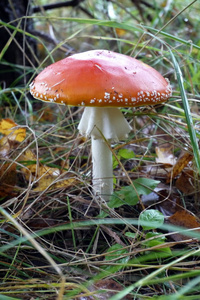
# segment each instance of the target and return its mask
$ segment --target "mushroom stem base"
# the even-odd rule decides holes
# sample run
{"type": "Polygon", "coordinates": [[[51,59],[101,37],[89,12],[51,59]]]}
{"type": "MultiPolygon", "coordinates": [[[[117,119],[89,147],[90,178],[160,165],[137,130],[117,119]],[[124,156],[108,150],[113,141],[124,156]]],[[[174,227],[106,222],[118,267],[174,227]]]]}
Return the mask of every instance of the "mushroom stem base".
{"type": "Polygon", "coordinates": [[[110,196],[113,192],[113,184],[112,157],[112,153],[105,141],[102,139],[96,139],[92,136],[91,142],[92,144],[92,152],[93,174],[93,188],[94,192],[96,195],[100,195],[104,200],[108,201],[110,196]]]}

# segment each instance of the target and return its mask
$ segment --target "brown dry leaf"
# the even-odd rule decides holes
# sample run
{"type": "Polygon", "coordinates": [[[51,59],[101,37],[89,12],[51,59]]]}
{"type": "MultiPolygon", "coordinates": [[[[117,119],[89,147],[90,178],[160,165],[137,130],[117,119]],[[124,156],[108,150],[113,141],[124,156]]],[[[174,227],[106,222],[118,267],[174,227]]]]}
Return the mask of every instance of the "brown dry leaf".
{"type": "Polygon", "coordinates": [[[9,139],[13,141],[22,142],[24,139],[26,135],[26,129],[24,128],[20,128],[18,124],[17,124],[13,121],[10,119],[2,119],[0,122],[0,133],[4,134],[4,135],[8,136],[9,139]],[[17,128],[15,130],[15,127],[19,127],[17,128]]]}
{"type": "Polygon", "coordinates": [[[168,166],[173,166],[176,162],[176,158],[172,153],[170,148],[169,147],[165,148],[160,147],[156,147],[155,149],[157,157],[156,159],[156,163],[160,163],[165,165],[168,166]]]}
{"type": "Polygon", "coordinates": [[[171,180],[172,179],[179,175],[188,164],[188,163],[192,161],[193,157],[193,155],[187,152],[185,152],[178,160],[174,166],[172,170],[168,175],[166,181],[166,183],[169,183],[171,180]]]}
{"type": "Polygon", "coordinates": [[[176,188],[180,190],[180,191],[186,195],[188,195],[193,193],[198,189],[195,189],[195,185],[194,174],[193,170],[187,170],[183,172],[182,173],[178,179],[177,179],[175,184],[176,188]]]}
{"type": "Polygon", "coordinates": [[[160,183],[158,186],[154,191],[147,195],[143,195],[141,196],[141,200],[145,207],[147,208],[150,206],[155,205],[155,208],[163,213],[163,215],[168,217],[172,215],[178,210],[182,209],[181,205],[181,201],[180,194],[176,190],[171,188],[171,186],[160,183]]]}
{"type": "MultiPolygon", "coordinates": [[[[174,214],[168,219],[168,223],[172,224],[173,225],[183,227],[188,229],[197,228],[198,228],[197,231],[200,231],[199,226],[200,228],[200,220],[196,217],[190,213],[186,210],[183,209],[178,211],[174,214]]],[[[189,236],[185,236],[182,234],[173,234],[172,237],[175,241],[188,240],[189,238],[189,236]]]]}
{"type": "Polygon", "coordinates": [[[0,167],[0,197],[13,196],[14,191],[16,183],[16,165],[15,163],[9,164],[11,163],[6,163],[0,167]]]}

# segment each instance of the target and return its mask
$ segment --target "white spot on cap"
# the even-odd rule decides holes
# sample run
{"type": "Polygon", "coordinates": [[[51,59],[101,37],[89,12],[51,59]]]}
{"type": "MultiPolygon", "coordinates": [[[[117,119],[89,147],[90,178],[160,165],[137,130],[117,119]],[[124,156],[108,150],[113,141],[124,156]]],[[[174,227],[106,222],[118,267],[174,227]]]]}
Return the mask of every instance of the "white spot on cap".
{"type": "Polygon", "coordinates": [[[106,92],[105,91],[105,95],[104,98],[108,100],[110,99],[110,93],[106,92]]]}

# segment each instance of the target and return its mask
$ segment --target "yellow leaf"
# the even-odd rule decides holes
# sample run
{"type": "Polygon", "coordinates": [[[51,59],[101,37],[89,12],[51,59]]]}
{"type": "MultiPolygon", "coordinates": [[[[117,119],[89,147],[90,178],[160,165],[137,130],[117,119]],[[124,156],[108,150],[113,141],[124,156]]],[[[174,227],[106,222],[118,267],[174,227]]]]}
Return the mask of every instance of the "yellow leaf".
{"type": "Polygon", "coordinates": [[[15,122],[10,119],[2,119],[0,122],[0,133],[1,133],[7,136],[10,140],[15,141],[22,142],[24,139],[26,135],[26,129],[20,127],[15,129],[15,127],[18,127],[19,125],[15,123],[15,122]]]}
{"type": "MultiPolygon", "coordinates": [[[[36,163],[31,164],[27,164],[26,167],[22,168],[22,171],[27,181],[29,181],[31,175],[31,180],[35,181],[37,186],[32,191],[39,192],[43,191],[47,189],[51,189],[66,188],[76,183],[78,181],[77,180],[73,178],[61,179],[59,177],[61,174],[60,169],[51,167],[41,164],[39,161],[37,165],[36,163]]],[[[27,150],[21,157],[20,159],[27,162],[33,162],[38,160],[31,150],[27,150]]]]}
{"type": "Polygon", "coordinates": [[[71,186],[77,182],[78,181],[74,178],[70,178],[63,180],[56,181],[56,177],[54,176],[42,176],[38,182],[38,186],[33,190],[36,192],[40,192],[45,190],[46,189],[52,189],[67,188],[71,186]]]}

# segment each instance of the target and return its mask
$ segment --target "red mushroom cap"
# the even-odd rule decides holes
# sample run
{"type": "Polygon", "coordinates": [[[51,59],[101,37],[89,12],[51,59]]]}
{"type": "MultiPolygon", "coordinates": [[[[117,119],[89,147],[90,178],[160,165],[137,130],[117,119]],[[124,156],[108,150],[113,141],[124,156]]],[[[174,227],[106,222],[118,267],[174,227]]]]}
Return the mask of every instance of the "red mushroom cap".
{"type": "Polygon", "coordinates": [[[93,50],[73,55],[55,63],[44,69],[35,79],[30,86],[30,91],[33,96],[38,99],[63,104],[77,106],[116,107],[139,106],[156,104],[166,101],[171,95],[171,87],[168,80],[153,68],[138,60],[128,56],[110,51],[106,50],[93,50]]]}

